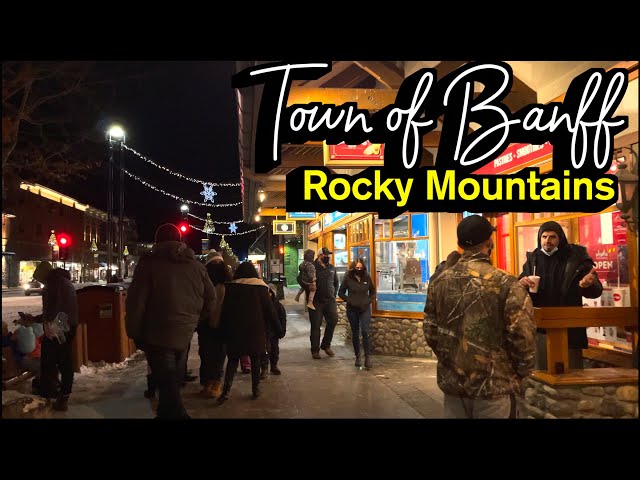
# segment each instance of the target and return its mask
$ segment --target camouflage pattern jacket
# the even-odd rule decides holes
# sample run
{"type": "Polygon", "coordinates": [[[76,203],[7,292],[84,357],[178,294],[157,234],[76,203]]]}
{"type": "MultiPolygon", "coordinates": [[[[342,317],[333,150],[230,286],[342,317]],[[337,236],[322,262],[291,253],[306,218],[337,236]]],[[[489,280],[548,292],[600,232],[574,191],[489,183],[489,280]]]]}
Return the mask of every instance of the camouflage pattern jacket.
{"type": "Polygon", "coordinates": [[[425,307],[425,339],[438,358],[437,384],[444,393],[470,398],[489,398],[509,394],[520,393],[522,379],[530,374],[534,365],[536,327],[534,322],[532,302],[527,292],[514,276],[491,265],[490,257],[482,253],[465,252],[455,265],[442,272],[438,278],[429,283],[427,301],[425,307]]]}

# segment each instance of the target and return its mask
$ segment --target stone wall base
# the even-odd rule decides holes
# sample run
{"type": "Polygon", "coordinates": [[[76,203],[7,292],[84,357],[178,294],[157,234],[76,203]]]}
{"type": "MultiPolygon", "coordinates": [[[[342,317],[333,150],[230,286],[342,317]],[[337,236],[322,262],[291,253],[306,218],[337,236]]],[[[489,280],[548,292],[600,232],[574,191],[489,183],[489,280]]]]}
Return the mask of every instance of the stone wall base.
{"type": "Polygon", "coordinates": [[[520,418],[543,418],[547,419],[560,418],[618,418],[627,419],[638,418],[638,386],[613,384],[602,386],[575,385],[569,386],[556,386],[552,387],[536,380],[527,377],[522,384],[525,389],[524,399],[520,399],[520,418]]]}

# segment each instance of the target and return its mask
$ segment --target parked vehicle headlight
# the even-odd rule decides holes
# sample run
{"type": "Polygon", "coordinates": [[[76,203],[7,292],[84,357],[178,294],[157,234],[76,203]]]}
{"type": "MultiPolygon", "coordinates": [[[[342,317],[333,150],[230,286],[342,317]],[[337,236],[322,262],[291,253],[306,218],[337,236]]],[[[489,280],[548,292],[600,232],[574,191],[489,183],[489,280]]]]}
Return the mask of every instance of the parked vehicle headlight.
{"type": "Polygon", "coordinates": [[[30,284],[26,283],[28,284],[24,284],[23,287],[25,290],[29,289],[30,288],[30,284]]]}

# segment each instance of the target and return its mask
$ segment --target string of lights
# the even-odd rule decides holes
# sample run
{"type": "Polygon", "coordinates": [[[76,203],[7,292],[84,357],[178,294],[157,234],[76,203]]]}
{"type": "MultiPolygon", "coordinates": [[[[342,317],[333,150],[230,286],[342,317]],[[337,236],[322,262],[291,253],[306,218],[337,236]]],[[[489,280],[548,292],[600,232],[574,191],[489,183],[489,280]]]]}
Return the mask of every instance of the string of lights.
{"type": "Polygon", "coordinates": [[[170,197],[187,204],[191,204],[204,206],[217,207],[228,207],[241,205],[241,202],[230,203],[226,204],[217,204],[205,203],[191,200],[187,200],[174,194],[165,191],[151,184],[145,180],[138,176],[133,174],[125,169],[121,170],[131,178],[139,182],[145,186],[151,189],[170,197]]]}
{"type": "Polygon", "coordinates": [[[192,182],[202,184],[206,186],[223,187],[234,187],[243,185],[240,182],[236,183],[218,183],[207,181],[202,180],[190,177],[174,171],[162,165],[160,165],[128,146],[123,143],[122,145],[125,149],[130,151],[144,161],[154,166],[159,169],[163,170],[168,173],[179,178],[192,182]]]}
{"type": "MultiPolygon", "coordinates": [[[[259,226],[259,227],[241,232],[231,233],[222,233],[214,232],[209,234],[211,234],[221,236],[223,237],[228,236],[237,236],[242,235],[253,232],[267,227],[263,225],[259,226]]],[[[189,227],[204,233],[208,233],[202,229],[190,224],[189,227]]]]}
{"type": "MultiPolygon", "coordinates": [[[[242,223],[243,221],[244,220],[226,221],[215,221],[211,220],[212,223],[217,224],[225,224],[238,223],[242,223]]],[[[186,214],[203,222],[207,221],[207,219],[200,217],[189,212],[186,214]]]]}

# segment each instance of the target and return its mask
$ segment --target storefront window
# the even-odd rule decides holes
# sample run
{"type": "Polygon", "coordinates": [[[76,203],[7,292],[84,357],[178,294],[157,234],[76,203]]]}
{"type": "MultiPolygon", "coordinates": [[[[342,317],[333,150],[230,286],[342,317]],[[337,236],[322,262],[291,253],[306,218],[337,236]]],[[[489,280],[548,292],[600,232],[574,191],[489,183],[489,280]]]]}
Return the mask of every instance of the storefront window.
{"type": "Polygon", "coordinates": [[[377,310],[386,311],[405,311],[418,312],[423,311],[426,298],[426,289],[429,278],[429,240],[410,240],[408,241],[381,241],[375,243],[376,267],[375,277],[377,289],[377,310]]]}
{"type": "Polygon", "coordinates": [[[388,219],[383,220],[376,216],[374,217],[375,227],[375,238],[391,238],[391,221],[388,219]]]}
{"type": "Polygon", "coordinates": [[[370,248],[367,246],[354,246],[350,248],[349,268],[351,268],[353,263],[359,258],[364,259],[366,268],[369,273],[371,273],[370,252],[370,248]]]}
{"type": "Polygon", "coordinates": [[[585,247],[596,265],[596,271],[604,286],[628,286],[629,282],[628,254],[627,245],[627,230],[622,221],[619,211],[615,211],[582,217],[578,219],[579,243],[585,247]]]}
{"type": "Polygon", "coordinates": [[[428,215],[425,213],[420,213],[411,215],[411,219],[412,237],[421,237],[428,236],[428,215]]]}
{"type": "Polygon", "coordinates": [[[498,255],[497,264],[498,268],[508,271],[511,269],[511,260],[512,256],[511,249],[511,214],[503,214],[497,218],[497,234],[498,255]]]}
{"type": "MultiPolygon", "coordinates": [[[[518,262],[516,266],[516,277],[522,272],[522,268],[526,260],[526,253],[532,251],[538,247],[538,233],[540,226],[545,221],[541,221],[540,225],[528,226],[521,226],[517,227],[517,244],[518,262]]],[[[572,233],[571,223],[567,220],[560,220],[556,222],[562,226],[569,243],[571,243],[572,233]]]]}
{"type": "Polygon", "coordinates": [[[348,268],[348,252],[346,249],[346,226],[343,226],[333,232],[332,252],[333,250],[332,262],[336,270],[338,281],[341,282],[348,268]]]}
{"type": "Polygon", "coordinates": [[[402,215],[393,219],[392,228],[393,226],[393,238],[404,238],[409,237],[408,215],[402,215]]]}

